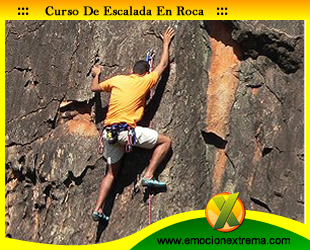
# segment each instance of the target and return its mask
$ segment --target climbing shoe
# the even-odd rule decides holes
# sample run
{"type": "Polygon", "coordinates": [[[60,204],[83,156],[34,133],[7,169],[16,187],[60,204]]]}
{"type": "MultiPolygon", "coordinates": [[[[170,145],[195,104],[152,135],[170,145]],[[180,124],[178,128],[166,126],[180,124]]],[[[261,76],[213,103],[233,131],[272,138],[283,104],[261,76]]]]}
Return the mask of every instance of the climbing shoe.
{"type": "Polygon", "coordinates": [[[148,187],[151,188],[159,189],[166,188],[166,184],[165,182],[161,182],[153,178],[154,179],[146,179],[144,176],[142,179],[142,186],[148,187]]]}
{"type": "Polygon", "coordinates": [[[108,221],[109,219],[110,218],[103,213],[100,213],[96,211],[95,210],[92,214],[92,217],[93,221],[108,221]]]}

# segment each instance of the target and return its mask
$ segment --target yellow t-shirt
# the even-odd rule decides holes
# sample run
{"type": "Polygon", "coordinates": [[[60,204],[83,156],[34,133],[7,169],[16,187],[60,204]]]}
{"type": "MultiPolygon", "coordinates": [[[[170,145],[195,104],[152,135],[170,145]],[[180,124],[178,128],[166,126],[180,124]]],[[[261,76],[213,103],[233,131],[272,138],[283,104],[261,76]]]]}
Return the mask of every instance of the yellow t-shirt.
{"type": "Polygon", "coordinates": [[[100,83],[99,85],[103,91],[111,93],[108,112],[105,121],[105,125],[111,125],[117,123],[125,122],[134,127],[135,127],[137,122],[140,121],[143,115],[146,101],[146,96],[149,90],[157,83],[159,77],[158,72],[154,71],[150,73],[143,76],[141,76],[135,74],[127,75],[118,75],[100,83]]]}

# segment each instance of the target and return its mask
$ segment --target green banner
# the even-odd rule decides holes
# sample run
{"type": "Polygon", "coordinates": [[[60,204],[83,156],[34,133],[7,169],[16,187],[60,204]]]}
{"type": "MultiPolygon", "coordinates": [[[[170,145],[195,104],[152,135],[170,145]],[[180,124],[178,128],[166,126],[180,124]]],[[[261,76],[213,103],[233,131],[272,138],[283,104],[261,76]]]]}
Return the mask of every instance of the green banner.
{"type": "Polygon", "coordinates": [[[205,249],[210,247],[215,248],[231,247],[244,249],[255,248],[272,248],[285,249],[298,247],[300,249],[308,249],[310,246],[310,241],[303,237],[294,233],[279,227],[265,223],[248,219],[245,219],[241,226],[236,230],[226,233],[221,232],[212,229],[208,222],[205,218],[199,218],[178,223],[167,227],[151,235],[143,240],[131,249],[137,250],[142,249],[205,249]]]}

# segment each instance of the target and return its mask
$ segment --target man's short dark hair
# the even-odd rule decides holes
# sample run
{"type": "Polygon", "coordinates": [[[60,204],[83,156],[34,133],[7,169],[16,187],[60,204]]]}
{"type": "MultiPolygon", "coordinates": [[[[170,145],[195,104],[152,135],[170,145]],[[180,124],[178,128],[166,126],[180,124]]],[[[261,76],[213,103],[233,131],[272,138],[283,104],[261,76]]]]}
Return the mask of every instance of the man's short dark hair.
{"type": "Polygon", "coordinates": [[[149,63],[143,60],[140,60],[136,62],[133,68],[133,73],[136,74],[142,75],[149,72],[149,63]]]}

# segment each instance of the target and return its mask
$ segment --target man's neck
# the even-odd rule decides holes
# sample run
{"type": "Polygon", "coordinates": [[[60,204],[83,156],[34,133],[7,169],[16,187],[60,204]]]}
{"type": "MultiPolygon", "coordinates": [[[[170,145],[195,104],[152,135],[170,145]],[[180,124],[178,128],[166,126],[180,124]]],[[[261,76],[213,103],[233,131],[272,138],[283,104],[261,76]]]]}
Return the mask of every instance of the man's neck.
{"type": "Polygon", "coordinates": [[[146,75],[148,73],[140,74],[134,73],[132,74],[139,76],[137,77],[142,77],[146,75]]]}

